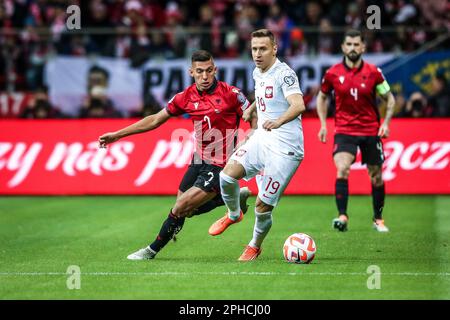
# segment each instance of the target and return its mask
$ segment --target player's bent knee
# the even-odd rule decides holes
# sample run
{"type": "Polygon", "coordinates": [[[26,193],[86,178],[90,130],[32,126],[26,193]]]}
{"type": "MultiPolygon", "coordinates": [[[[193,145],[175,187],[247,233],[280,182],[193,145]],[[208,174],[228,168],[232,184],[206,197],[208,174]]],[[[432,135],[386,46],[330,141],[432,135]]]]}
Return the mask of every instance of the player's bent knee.
{"type": "Polygon", "coordinates": [[[378,176],[371,177],[371,181],[372,185],[377,186],[375,187],[380,187],[384,183],[381,174],[380,176],[376,175],[378,176]]]}
{"type": "Polygon", "coordinates": [[[337,177],[343,179],[347,179],[349,176],[350,170],[350,166],[342,165],[337,165],[337,177]]]}
{"type": "Polygon", "coordinates": [[[187,200],[178,200],[172,210],[172,212],[175,216],[180,217],[185,217],[189,215],[194,209],[194,208],[191,203],[187,200]]]}
{"type": "Polygon", "coordinates": [[[245,170],[243,166],[238,162],[237,161],[233,161],[233,162],[228,163],[222,171],[221,171],[220,175],[224,174],[234,179],[238,180],[245,176],[245,170]]]}
{"type": "Polygon", "coordinates": [[[237,182],[237,179],[229,175],[223,171],[221,171],[219,175],[220,179],[220,183],[223,185],[226,184],[232,184],[237,182]]]}
{"type": "Polygon", "coordinates": [[[258,198],[257,199],[255,205],[255,212],[257,212],[262,213],[272,211],[274,207],[270,205],[265,203],[258,198]]]}
{"type": "Polygon", "coordinates": [[[370,179],[371,179],[371,183],[376,186],[381,186],[383,183],[382,172],[381,167],[370,167],[368,168],[370,179]]]}

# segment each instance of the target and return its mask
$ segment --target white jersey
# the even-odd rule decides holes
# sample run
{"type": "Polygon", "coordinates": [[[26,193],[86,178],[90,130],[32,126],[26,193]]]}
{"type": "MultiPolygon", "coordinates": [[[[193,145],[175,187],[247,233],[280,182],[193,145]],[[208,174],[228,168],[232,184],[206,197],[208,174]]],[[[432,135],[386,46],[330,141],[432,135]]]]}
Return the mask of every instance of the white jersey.
{"type": "Polygon", "coordinates": [[[255,97],[257,109],[258,121],[258,127],[257,132],[260,138],[274,152],[291,158],[302,159],[304,154],[303,130],[300,116],[276,129],[267,131],[262,128],[263,123],[268,120],[275,120],[285,113],[289,106],[287,99],[289,95],[298,93],[302,94],[296,73],[286,64],[277,59],[273,66],[262,74],[258,67],[254,69],[253,76],[255,83],[255,97]]]}

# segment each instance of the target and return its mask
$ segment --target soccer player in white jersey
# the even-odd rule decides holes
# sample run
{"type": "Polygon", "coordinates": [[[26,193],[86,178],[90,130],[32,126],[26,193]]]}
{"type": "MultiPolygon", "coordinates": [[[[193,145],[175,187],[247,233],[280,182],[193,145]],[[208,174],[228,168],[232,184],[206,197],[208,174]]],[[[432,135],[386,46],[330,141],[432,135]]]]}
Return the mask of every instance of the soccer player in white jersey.
{"type": "Polygon", "coordinates": [[[255,214],[256,218],[252,239],[240,257],[239,261],[247,261],[256,259],[261,252],[261,246],[272,225],[272,211],[277,204],[283,192],[303,159],[303,133],[300,115],[305,109],[302,93],[300,89],[297,74],[286,64],[281,62],[276,56],[277,47],[273,33],[265,28],[252,33],[251,46],[252,56],[256,66],[253,75],[255,83],[255,102],[245,111],[243,118],[247,120],[255,115],[255,108],[258,119],[258,126],[246,143],[239,147],[228,161],[224,169],[220,174],[220,184],[222,197],[228,209],[227,214],[212,225],[209,230],[209,234],[216,236],[225,231],[229,226],[242,220],[243,216],[239,201],[239,180],[243,178],[248,180],[256,176],[258,188],[258,194],[255,205],[255,214]]]}

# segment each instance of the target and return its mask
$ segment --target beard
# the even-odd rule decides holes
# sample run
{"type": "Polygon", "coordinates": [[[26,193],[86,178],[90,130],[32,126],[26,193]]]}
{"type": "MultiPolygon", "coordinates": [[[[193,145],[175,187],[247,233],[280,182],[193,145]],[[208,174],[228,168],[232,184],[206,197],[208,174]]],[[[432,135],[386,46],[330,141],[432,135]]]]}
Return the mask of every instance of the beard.
{"type": "Polygon", "coordinates": [[[355,52],[356,51],[352,51],[346,55],[347,57],[350,61],[355,62],[359,60],[361,56],[362,55],[355,52]]]}

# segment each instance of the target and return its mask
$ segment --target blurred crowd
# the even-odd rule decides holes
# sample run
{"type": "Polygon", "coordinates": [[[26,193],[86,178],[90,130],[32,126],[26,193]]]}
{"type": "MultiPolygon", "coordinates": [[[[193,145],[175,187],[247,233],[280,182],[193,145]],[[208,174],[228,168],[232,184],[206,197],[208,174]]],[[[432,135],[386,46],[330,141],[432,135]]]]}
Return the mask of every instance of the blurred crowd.
{"type": "MultiPolygon", "coordinates": [[[[273,31],[277,35],[280,57],[290,58],[295,56],[339,53],[343,34],[348,27],[364,29],[367,16],[366,8],[374,4],[382,8],[381,23],[384,32],[364,32],[368,52],[412,52],[425,43],[450,30],[450,2],[446,0],[346,0],[342,1],[324,0],[172,0],[165,1],[139,0],[2,0],[0,4],[0,91],[24,90],[35,91],[37,95],[45,95],[43,72],[46,61],[52,56],[58,54],[77,56],[93,55],[126,58],[130,59],[132,66],[138,66],[149,59],[168,59],[185,58],[198,48],[210,50],[216,58],[249,58],[250,31],[265,27],[273,31]],[[80,6],[82,32],[66,30],[67,7],[73,4],[80,6]]],[[[100,116],[98,105],[111,105],[100,86],[94,89],[90,88],[88,99],[79,117],[100,116]],[[88,106],[95,105],[97,111],[89,112],[88,106]]],[[[408,97],[400,114],[406,116],[414,113],[408,97]]],[[[152,97],[148,97],[141,112],[152,112],[158,108],[151,107],[152,97]]],[[[426,105],[439,104],[442,98],[424,97],[426,105]]],[[[111,107],[105,112],[109,116],[121,116],[111,107]]],[[[448,95],[448,83],[444,76],[442,91],[448,95]]],[[[424,107],[424,115],[429,115],[428,109],[424,107]]],[[[448,41],[440,44],[449,47],[448,41]]],[[[33,112],[25,114],[28,118],[33,112]]]]}

